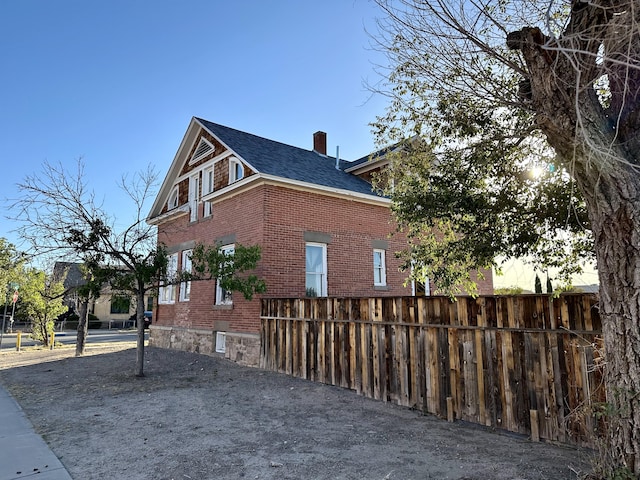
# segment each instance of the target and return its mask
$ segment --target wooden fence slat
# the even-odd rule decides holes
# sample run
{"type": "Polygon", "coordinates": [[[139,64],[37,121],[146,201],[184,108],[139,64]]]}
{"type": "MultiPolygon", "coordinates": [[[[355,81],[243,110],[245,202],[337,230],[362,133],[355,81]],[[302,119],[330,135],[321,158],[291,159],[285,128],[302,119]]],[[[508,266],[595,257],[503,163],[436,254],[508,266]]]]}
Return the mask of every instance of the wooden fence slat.
{"type": "Polygon", "coordinates": [[[440,374],[438,358],[439,354],[438,335],[438,330],[435,328],[427,328],[426,343],[425,353],[429,356],[425,364],[427,370],[428,400],[428,412],[437,415],[443,415],[439,407],[440,403],[439,399],[443,396],[440,393],[439,384],[440,374]]]}
{"type": "Polygon", "coordinates": [[[478,414],[478,424],[487,425],[486,401],[484,375],[483,340],[484,337],[483,332],[478,330],[479,331],[471,332],[474,337],[475,359],[474,357],[476,373],[477,396],[478,414]]]}
{"type": "Polygon", "coordinates": [[[380,362],[381,362],[380,341],[380,332],[379,334],[380,327],[374,323],[371,326],[372,351],[373,369],[373,398],[378,399],[382,399],[382,384],[380,362]]]}

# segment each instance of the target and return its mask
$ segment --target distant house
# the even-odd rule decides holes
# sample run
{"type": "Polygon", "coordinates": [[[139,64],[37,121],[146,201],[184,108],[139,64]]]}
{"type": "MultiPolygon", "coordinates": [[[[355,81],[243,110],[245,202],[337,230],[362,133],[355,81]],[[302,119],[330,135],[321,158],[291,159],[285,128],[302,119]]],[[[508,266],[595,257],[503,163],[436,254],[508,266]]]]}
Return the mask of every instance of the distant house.
{"type": "MultiPolygon", "coordinates": [[[[89,305],[89,312],[97,317],[102,323],[102,327],[107,328],[114,326],[120,326],[133,325],[133,322],[129,322],[130,317],[135,313],[135,302],[131,296],[113,292],[107,284],[103,286],[100,297],[91,301],[89,305]]],[[[70,313],[78,313],[79,307],[79,300],[76,288],[86,283],[81,267],[82,263],[66,262],[56,262],[54,266],[54,279],[62,281],[66,292],[63,302],[69,309],[70,313]]],[[[148,310],[151,310],[153,303],[152,299],[149,295],[146,300],[148,310]]]]}
{"type": "MultiPolygon", "coordinates": [[[[260,245],[263,254],[256,273],[267,282],[267,297],[410,295],[429,292],[429,281],[421,286],[405,282],[408,273],[399,271],[400,263],[393,253],[406,247],[402,236],[389,236],[394,231],[389,200],[373,191],[370,181],[372,171],[384,167],[384,158],[368,162],[368,156],[351,163],[327,155],[326,133],[317,131],[313,136],[313,150],[308,150],[284,144],[197,118],[192,118],[149,215],[148,222],[158,227],[158,242],[166,245],[170,254],[169,269],[190,269],[189,253],[196,243],[219,244],[223,250],[233,251],[235,244],[260,245]]],[[[161,287],[150,336],[151,345],[208,353],[219,352],[241,363],[256,364],[259,350],[260,304],[258,298],[247,302],[240,294],[223,291],[214,280],[161,287]]],[[[492,293],[491,271],[479,285],[481,293],[492,293]]]]}

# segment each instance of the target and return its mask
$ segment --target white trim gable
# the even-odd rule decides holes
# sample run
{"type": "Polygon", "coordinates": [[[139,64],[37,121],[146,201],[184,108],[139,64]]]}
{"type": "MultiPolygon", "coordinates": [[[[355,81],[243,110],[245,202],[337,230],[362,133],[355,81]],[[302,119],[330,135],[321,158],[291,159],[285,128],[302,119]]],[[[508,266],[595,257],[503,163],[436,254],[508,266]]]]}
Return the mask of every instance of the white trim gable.
{"type": "Polygon", "coordinates": [[[187,162],[191,163],[191,159],[187,157],[196,141],[200,138],[201,139],[196,150],[199,148],[203,141],[211,143],[201,136],[201,132],[205,131],[224,147],[224,150],[211,161],[214,163],[225,158],[233,156],[236,160],[242,164],[244,169],[249,168],[252,172],[259,173],[257,169],[247,162],[238,154],[216,135],[204,126],[196,117],[192,117],[190,123],[164,179],[153,205],[147,217],[147,222],[151,224],[157,224],[162,221],[159,217],[166,218],[162,213],[163,207],[167,204],[168,198],[173,188],[180,180],[189,175],[180,175],[180,173],[187,162]]]}

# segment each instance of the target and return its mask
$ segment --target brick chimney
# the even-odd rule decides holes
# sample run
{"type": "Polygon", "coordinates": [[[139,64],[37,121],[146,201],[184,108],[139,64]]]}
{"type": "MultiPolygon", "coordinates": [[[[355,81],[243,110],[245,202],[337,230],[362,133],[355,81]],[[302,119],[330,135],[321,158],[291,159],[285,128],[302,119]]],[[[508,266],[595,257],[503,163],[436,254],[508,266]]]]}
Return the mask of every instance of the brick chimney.
{"type": "Polygon", "coordinates": [[[327,149],[326,134],[327,133],[320,131],[313,133],[313,150],[317,153],[324,155],[328,154],[327,153],[327,149]]]}

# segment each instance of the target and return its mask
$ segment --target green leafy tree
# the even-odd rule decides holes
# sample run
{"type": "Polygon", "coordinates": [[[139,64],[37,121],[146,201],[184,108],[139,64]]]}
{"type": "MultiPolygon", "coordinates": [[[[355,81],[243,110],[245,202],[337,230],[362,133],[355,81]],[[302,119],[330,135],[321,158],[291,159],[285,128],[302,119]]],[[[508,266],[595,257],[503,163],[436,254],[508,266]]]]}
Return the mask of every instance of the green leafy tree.
{"type": "Polygon", "coordinates": [[[426,266],[436,284],[452,287],[468,280],[469,269],[494,267],[497,258],[530,256],[537,268],[558,267],[565,280],[588,257],[596,258],[600,281],[600,306],[607,360],[605,378],[611,413],[607,439],[607,464],[610,472],[627,470],[640,477],[640,358],[636,353],[640,338],[640,172],[640,6],[637,1],[507,2],[466,1],[376,0],[383,10],[377,42],[388,57],[387,82],[375,88],[389,96],[389,109],[373,124],[381,144],[398,146],[389,154],[393,210],[410,243],[406,259],[426,266]]]}
{"type": "Polygon", "coordinates": [[[144,333],[143,322],[145,293],[157,289],[158,276],[167,257],[156,247],[156,228],[146,224],[143,209],[154,194],[153,190],[157,175],[151,168],[136,174],[132,178],[122,177],[118,187],[132,200],[132,212],[120,213],[118,225],[128,225],[122,228],[117,227],[115,219],[96,203],[94,193],[86,186],[83,160],[78,160],[75,171],[69,171],[60,164],[56,165],[45,163],[41,174],[28,175],[18,187],[22,195],[12,204],[13,218],[19,225],[18,232],[24,240],[29,241],[35,254],[72,258],[85,264],[87,285],[78,290],[81,298],[76,356],[83,353],[88,327],[88,300],[97,293],[105,281],[123,283],[120,272],[125,272],[130,293],[137,298],[138,330],[135,374],[144,376],[144,333]],[[123,221],[128,215],[130,222],[123,221]]]}
{"type": "MultiPolygon", "coordinates": [[[[25,274],[26,255],[18,251],[14,245],[9,242],[4,238],[0,237],[0,293],[1,297],[0,307],[2,310],[0,313],[10,312],[13,306],[12,297],[13,291],[12,286],[19,286],[23,281],[25,274]]],[[[0,322],[0,328],[4,328],[4,317],[0,322]]]]}
{"type": "Polygon", "coordinates": [[[261,257],[261,250],[259,246],[246,246],[239,244],[235,244],[234,251],[230,254],[220,249],[221,245],[213,245],[197,244],[192,251],[191,257],[192,261],[192,272],[181,272],[179,280],[210,280],[215,279],[219,282],[222,289],[228,291],[236,291],[242,294],[245,299],[251,300],[255,294],[266,292],[266,285],[264,280],[249,272],[255,270],[261,257]]]}
{"type": "Polygon", "coordinates": [[[18,251],[14,245],[10,243],[7,239],[0,237],[0,288],[5,288],[10,283],[19,283],[18,281],[24,272],[23,268],[26,262],[26,255],[18,251]]]}
{"type": "Polygon", "coordinates": [[[64,287],[62,283],[44,272],[34,269],[29,269],[23,278],[20,287],[20,298],[17,311],[21,317],[31,319],[32,337],[41,342],[46,346],[50,346],[50,336],[53,331],[56,318],[68,309],[63,303],[64,287]]]}
{"type": "Polygon", "coordinates": [[[3,315],[0,320],[0,345],[8,323],[15,318],[11,316],[14,312],[13,294],[20,286],[24,281],[26,274],[25,267],[27,256],[16,249],[14,245],[9,242],[4,238],[0,238],[0,296],[1,300],[0,305],[0,313],[3,315]]]}

